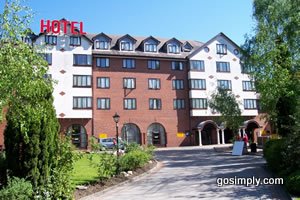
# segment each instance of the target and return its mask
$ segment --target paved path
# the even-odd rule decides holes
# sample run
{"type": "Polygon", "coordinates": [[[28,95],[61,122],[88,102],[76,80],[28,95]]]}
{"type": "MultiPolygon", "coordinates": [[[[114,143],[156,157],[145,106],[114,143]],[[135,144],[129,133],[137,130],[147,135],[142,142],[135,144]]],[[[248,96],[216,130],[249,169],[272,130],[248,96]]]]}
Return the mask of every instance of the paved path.
{"type": "Polygon", "coordinates": [[[228,152],[216,152],[212,149],[206,148],[190,148],[176,149],[156,151],[158,161],[162,161],[163,167],[156,172],[145,176],[138,180],[104,192],[100,192],[85,198],[87,200],[94,200],[98,199],[105,200],[165,200],[170,199],[174,200],[215,199],[282,199],[290,199],[281,186],[269,185],[252,186],[247,187],[244,185],[227,185],[219,188],[216,181],[217,177],[251,177],[253,176],[257,178],[270,177],[270,175],[265,169],[265,160],[260,156],[251,155],[237,156],[233,156],[228,152]]]}

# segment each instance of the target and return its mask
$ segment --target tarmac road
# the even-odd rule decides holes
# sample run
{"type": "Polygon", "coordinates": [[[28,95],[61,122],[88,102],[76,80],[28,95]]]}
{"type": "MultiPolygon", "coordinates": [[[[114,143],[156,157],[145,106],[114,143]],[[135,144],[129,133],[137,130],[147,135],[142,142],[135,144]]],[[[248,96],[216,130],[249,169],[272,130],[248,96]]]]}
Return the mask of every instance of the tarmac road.
{"type": "Polygon", "coordinates": [[[81,199],[90,200],[163,200],[169,199],[176,200],[211,199],[274,199],[291,199],[285,192],[282,186],[278,185],[261,185],[257,186],[253,185],[225,185],[218,188],[217,178],[223,177],[228,178],[238,178],[242,177],[251,178],[259,178],[272,177],[270,173],[266,170],[265,161],[260,155],[254,155],[232,156],[230,152],[217,152],[211,148],[193,147],[195,148],[178,148],[166,149],[156,152],[156,158],[162,163],[162,167],[156,171],[137,180],[108,190],[91,195],[81,199]]]}

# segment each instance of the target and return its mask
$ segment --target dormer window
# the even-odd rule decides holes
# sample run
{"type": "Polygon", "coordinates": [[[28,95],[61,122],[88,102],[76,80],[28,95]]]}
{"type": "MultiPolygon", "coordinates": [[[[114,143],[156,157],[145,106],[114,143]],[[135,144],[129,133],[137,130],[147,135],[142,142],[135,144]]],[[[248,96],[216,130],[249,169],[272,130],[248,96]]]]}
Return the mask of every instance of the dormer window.
{"type": "Polygon", "coordinates": [[[45,35],[45,42],[46,44],[55,45],[57,44],[57,36],[51,35],[45,35]]]}
{"type": "Polygon", "coordinates": [[[109,42],[108,41],[96,40],[95,43],[95,47],[96,49],[107,50],[109,49],[109,42]]]}
{"type": "Polygon", "coordinates": [[[180,50],[179,45],[173,44],[169,44],[168,47],[168,53],[179,54],[180,52],[180,50]]]}
{"type": "Polygon", "coordinates": [[[122,44],[120,45],[121,47],[121,51],[133,51],[133,43],[131,42],[123,41],[119,44],[122,44]]]}
{"type": "Polygon", "coordinates": [[[81,37],[79,36],[71,36],[70,39],[70,45],[73,46],[80,46],[81,44],[81,37]]]}
{"type": "Polygon", "coordinates": [[[101,33],[99,34],[94,37],[93,36],[94,45],[94,49],[104,50],[108,50],[110,49],[111,41],[112,39],[110,37],[103,33],[101,33]]]}
{"type": "Polygon", "coordinates": [[[183,46],[183,51],[185,52],[189,52],[194,48],[189,44],[191,43],[186,42],[183,46]]]}
{"type": "Polygon", "coordinates": [[[157,45],[156,44],[146,43],[145,46],[145,52],[157,52],[157,45]]]}
{"type": "Polygon", "coordinates": [[[217,44],[216,46],[217,54],[226,55],[227,53],[227,45],[225,44],[217,44]]]}
{"type": "Polygon", "coordinates": [[[158,50],[158,46],[160,42],[160,41],[155,38],[151,36],[149,36],[149,37],[143,40],[141,44],[142,46],[143,44],[142,48],[144,52],[152,52],[156,53],[158,50]]]}

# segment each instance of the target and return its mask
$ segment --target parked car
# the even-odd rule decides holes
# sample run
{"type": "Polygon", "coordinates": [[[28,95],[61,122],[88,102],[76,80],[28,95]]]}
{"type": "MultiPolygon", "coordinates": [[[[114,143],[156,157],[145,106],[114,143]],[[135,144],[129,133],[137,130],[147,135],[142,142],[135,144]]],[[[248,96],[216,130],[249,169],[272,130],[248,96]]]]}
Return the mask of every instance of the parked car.
{"type": "MultiPolygon", "coordinates": [[[[107,149],[112,149],[116,147],[116,138],[114,137],[110,137],[108,138],[103,138],[99,139],[99,144],[100,144],[106,148],[107,149]]],[[[120,137],[119,139],[119,149],[124,149],[125,145],[123,140],[120,137]]]]}

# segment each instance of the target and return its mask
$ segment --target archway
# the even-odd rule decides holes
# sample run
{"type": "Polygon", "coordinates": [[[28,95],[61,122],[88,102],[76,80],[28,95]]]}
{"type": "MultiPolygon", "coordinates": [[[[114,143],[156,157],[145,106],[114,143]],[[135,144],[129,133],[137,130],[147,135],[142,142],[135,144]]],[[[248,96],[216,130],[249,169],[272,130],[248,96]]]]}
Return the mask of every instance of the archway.
{"type": "Polygon", "coordinates": [[[72,144],[78,148],[87,148],[87,135],[86,130],[82,125],[78,124],[72,124],[72,125],[68,127],[66,134],[67,135],[71,137],[72,143],[72,144]]]}
{"type": "Polygon", "coordinates": [[[121,135],[122,139],[128,143],[134,143],[141,144],[141,135],[139,127],[135,124],[131,123],[126,123],[128,124],[124,124],[121,131],[121,135]]]}
{"type": "Polygon", "coordinates": [[[224,139],[226,144],[229,143],[234,143],[232,142],[233,140],[234,134],[232,130],[228,128],[227,127],[224,131],[224,139]]]}
{"type": "Polygon", "coordinates": [[[217,128],[214,123],[206,123],[203,127],[202,132],[201,130],[202,138],[202,144],[205,145],[217,144],[218,143],[217,140],[217,128]]]}
{"type": "Polygon", "coordinates": [[[256,121],[252,120],[248,120],[247,122],[246,120],[246,124],[245,128],[246,127],[245,131],[249,139],[253,140],[251,141],[256,141],[256,133],[254,132],[255,130],[256,129],[260,127],[258,123],[256,121]]]}
{"type": "Polygon", "coordinates": [[[165,128],[159,123],[153,123],[148,127],[147,132],[147,144],[152,144],[156,146],[166,146],[166,135],[165,128]]]}
{"type": "MultiPolygon", "coordinates": [[[[196,138],[196,142],[197,144],[197,140],[201,141],[201,145],[218,144],[217,133],[218,126],[214,121],[210,120],[208,120],[200,122],[197,126],[198,131],[202,132],[201,133],[201,138],[197,137],[196,138]]],[[[197,133],[196,134],[197,136],[197,133]]]]}

